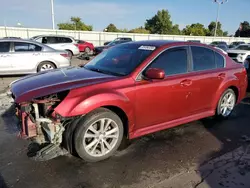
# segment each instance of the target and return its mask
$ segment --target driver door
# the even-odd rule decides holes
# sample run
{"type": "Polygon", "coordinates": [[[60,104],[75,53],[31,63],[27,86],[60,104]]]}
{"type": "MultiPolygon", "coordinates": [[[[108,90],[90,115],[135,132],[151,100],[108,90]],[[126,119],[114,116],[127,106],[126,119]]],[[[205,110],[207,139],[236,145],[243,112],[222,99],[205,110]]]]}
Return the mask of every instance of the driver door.
{"type": "Polygon", "coordinates": [[[136,112],[136,129],[140,129],[143,128],[178,119],[187,116],[189,108],[191,101],[192,93],[192,80],[188,78],[190,63],[189,58],[188,51],[187,47],[178,47],[166,50],[163,52],[146,68],[144,72],[149,68],[159,68],[165,71],[165,79],[161,80],[152,80],[140,79],[136,84],[136,102],[135,106],[136,112]]]}

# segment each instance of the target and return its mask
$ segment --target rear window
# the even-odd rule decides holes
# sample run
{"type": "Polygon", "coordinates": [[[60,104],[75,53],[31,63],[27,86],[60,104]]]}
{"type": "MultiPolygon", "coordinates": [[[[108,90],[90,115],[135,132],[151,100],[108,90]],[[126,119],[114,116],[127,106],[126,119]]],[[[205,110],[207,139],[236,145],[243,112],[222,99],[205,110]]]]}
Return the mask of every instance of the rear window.
{"type": "Polygon", "coordinates": [[[0,42],[0,52],[9,52],[10,48],[10,42],[0,42]]]}
{"type": "Polygon", "coordinates": [[[237,47],[234,49],[243,50],[250,50],[250,45],[241,45],[237,47]]]}

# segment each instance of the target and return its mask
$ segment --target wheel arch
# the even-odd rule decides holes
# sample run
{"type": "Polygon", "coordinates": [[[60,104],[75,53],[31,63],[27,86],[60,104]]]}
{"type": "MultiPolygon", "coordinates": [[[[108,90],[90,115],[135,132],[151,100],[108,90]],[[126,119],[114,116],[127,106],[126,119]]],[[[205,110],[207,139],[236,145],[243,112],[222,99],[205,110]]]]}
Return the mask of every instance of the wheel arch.
{"type": "Polygon", "coordinates": [[[53,64],[55,67],[56,68],[58,68],[58,66],[54,61],[48,60],[44,60],[40,62],[39,62],[36,67],[36,71],[38,72],[38,68],[40,64],[48,62],[49,63],[53,64]]]}

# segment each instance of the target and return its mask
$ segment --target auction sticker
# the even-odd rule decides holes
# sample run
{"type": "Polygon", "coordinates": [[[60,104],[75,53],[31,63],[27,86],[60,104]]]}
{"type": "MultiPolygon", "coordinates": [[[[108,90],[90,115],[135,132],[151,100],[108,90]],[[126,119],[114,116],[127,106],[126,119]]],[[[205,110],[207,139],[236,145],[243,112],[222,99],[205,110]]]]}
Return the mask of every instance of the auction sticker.
{"type": "Polygon", "coordinates": [[[154,46],[141,46],[137,49],[145,50],[149,50],[152,51],[156,49],[156,47],[154,46]]]}

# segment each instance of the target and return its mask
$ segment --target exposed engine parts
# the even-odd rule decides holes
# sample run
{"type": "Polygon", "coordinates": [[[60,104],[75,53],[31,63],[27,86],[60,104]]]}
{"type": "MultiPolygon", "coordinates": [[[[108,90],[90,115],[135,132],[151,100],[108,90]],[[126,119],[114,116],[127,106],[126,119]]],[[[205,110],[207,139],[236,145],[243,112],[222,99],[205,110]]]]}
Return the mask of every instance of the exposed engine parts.
{"type": "Polygon", "coordinates": [[[65,121],[61,120],[58,115],[56,115],[53,109],[58,105],[61,100],[57,95],[52,95],[40,98],[32,101],[33,102],[17,105],[16,108],[17,112],[15,113],[19,116],[21,128],[21,132],[20,136],[24,138],[29,138],[32,142],[31,146],[34,143],[40,146],[45,146],[43,147],[35,147],[40,149],[34,150],[34,146],[32,155],[34,159],[38,160],[42,160],[45,158],[45,154],[50,158],[54,156],[65,154],[65,150],[61,146],[62,140],[66,125],[65,121]]]}

